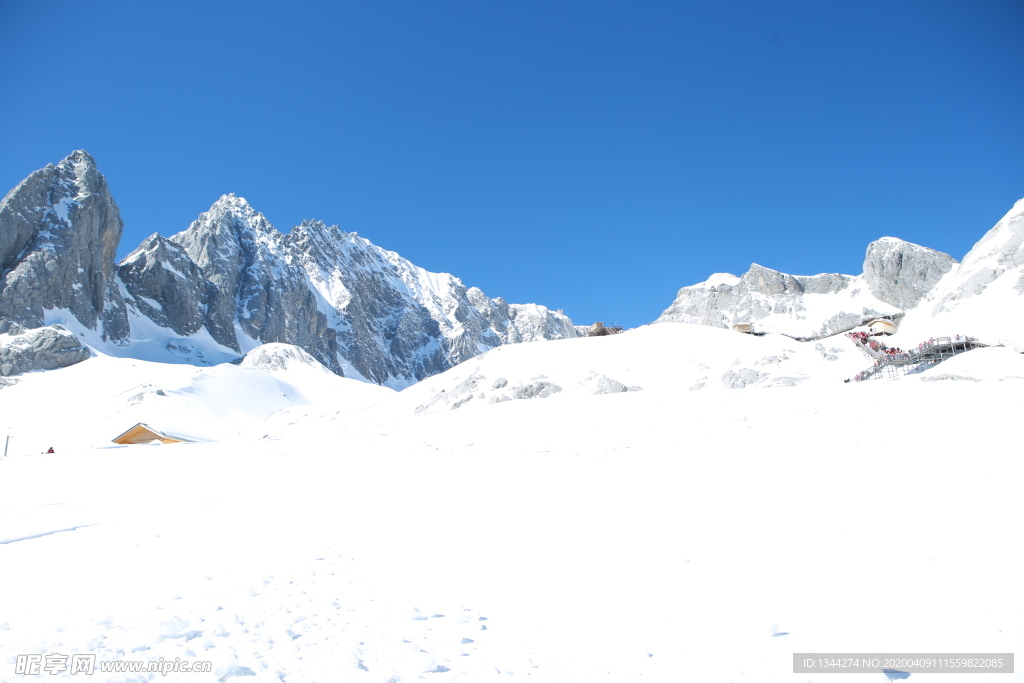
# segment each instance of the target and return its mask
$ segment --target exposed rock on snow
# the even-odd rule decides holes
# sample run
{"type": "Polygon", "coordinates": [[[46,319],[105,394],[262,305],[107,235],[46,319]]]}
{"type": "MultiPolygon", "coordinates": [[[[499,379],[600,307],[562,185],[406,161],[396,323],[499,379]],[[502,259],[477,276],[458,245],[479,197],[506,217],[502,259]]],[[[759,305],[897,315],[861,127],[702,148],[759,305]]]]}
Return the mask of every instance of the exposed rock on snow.
{"type": "Polygon", "coordinates": [[[545,398],[554,394],[562,391],[562,387],[553,383],[540,381],[512,387],[512,399],[521,399],[545,398]]]}
{"type": "Polygon", "coordinates": [[[297,346],[279,343],[270,343],[258,347],[246,355],[239,365],[266,371],[286,371],[296,368],[297,366],[310,368],[324,372],[330,371],[308,353],[297,346]]]}
{"type": "Polygon", "coordinates": [[[834,347],[830,349],[826,349],[820,342],[815,345],[815,350],[819,352],[825,360],[834,361],[839,359],[837,354],[843,351],[843,349],[839,347],[834,347]]]}
{"type": "Polygon", "coordinates": [[[705,282],[680,289],[674,302],[656,322],[679,322],[728,328],[735,324],[752,323],[756,332],[775,332],[806,340],[823,338],[855,328],[878,316],[896,316],[915,307],[958,262],[947,254],[891,237],[885,237],[870,244],[866,252],[863,275],[855,277],[837,274],[821,274],[813,276],[793,276],[754,264],[742,277],[717,273],[705,282]]]}
{"type": "MultiPolygon", "coordinates": [[[[500,347],[475,358],[472,363],[457,366],[398,393],[373,409],[398,414],[417,414],[476,409],[526,398],[540,398],[559,402],[586,395],[596,401],[617,399],[613,396],[640,392],[659,392],[670,402],[686,391],[720,392],[727,389],[791,387],[808,382],[839,383],[862,368],[864,361],[859,354],[835,353],[836,360],[828,360],[810,344],[795,344],[792,339],[778,335],[756,337],[703,326],[681,325],[651,325],[607,337],[600,344],[584,338],[500,347]],[[650,353],[650,349],[669,349],[669,353],[650,353]]],[[[840,338],[833,349],[853,346],[852,340],[840,338]]]]}
{"type": "MultiPolygon", "coordinates": [[[[742,323],[752,323],[755,332],[774,332],[804,340],[819,339],[858,327],[874,317],[887,316],[900,324],[895,339],[906,346],[932,336],[967,333],[989,340],[1024,341],[1024,200],[1020,201],[975,245],[960,264],[947,254],[891,237],[884,237],[867,246],[862,276],[826,274],[810,277],[786,275],[754,264],[742,277],[720,273],[699,284],[680,289],[676,299],[656,322],[679,322],[726,328],[742,323]]],[[[826,358],[835,351],[821,351],[826,358]]]]}
{"type": "Polygon", "coordinates": [[[612,393],[621,393],[644,390],[638,386],[628,386],[603,374],[597,372],[593,372],[585,378],[577,387],[593,395],[598,395],[612,393]]]}
{"type": "Polygon", "coordinates": [[[90,351],[77,336],[59,325],[37,328],[16,335],[0,335],[0,376],[7,376],[40,370],[46,370],[67,367],[80,362],[90,357],[90,351]]]}
{"type": "Polygon", "coordinates": [[[730,369],[723,374],[721,378],[724,386],[731,389],[740,389],[760,383],[767,375],[751,368],[741,367],[737,369],[730,369]]]}
{"type": "Polygon", "coordinates": [[[866,289],[863,279],[839,274],[821,274],[813,276],[794,276],[753,264],[742,277],[725,274],[715,274],[705,282],[680,289],[674,302],[656,322],[678,322],[728,328],[735,324],[753,323],[757,332],[774,332],[804,339],[827,337],[858,326],[873,317],[898,313],[898,309],[875,298],[866,289]]]}
{"type": "Polygon", "coordinates": [[[105,339],[119,343],[128,337],[128,324],[120,294],[112,282],[114,260],[123,225],[104,178],[98,171],[91,156],[79,149],[55,166],[51,164],[33,173],[7,194],[0,207],[0,333],[42,327],[46,309],[66,309],[87,329],[100,331],[105,339]]]}
{"type": "Polygon", "coordinates": [[[877,299],[903,310],[909,310],[915,307],[958,262],[947,254],[891,237],[885,237],[869,244],[864,261],[864,278],[871,292],[877,299]]]}

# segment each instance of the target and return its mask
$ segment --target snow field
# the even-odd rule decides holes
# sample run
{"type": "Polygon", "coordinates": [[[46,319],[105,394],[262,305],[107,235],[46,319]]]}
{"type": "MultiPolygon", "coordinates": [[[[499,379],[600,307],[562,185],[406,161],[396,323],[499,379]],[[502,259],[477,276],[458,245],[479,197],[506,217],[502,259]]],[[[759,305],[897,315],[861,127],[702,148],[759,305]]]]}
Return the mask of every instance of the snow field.
{"type": "MultiPolygon", "coordinates": [[[[1024,639],[1017,544],[1019,460],[1010,435],[1016,424],[1024,356],[994,349],[967,353],[917,377],[852,385],[808,381],[793,387],[699,390],[662,385],[613,395],[571,394],[413,415],[406,390],[355,416],[297,403],[286,409],[313,411],[264,440],[255,430],[220,443],[99,449],[80,446],[52,455],[17,452],[0,466],[0,585],[6,628],[0,635],[0,680],[12,680],[14,653],[96,651],[102,659],[180,657],[214,661],[214,674],[177,680],[503,681],[518,678],[540,681],[850,681],[849,675],[792,675],[793,652],[1013,652],[1024,639]],[[940,375],[975,377],[980,381],[924,381],[940,375]]],[[[63,371],[33,375],[0,392],[4,407],[35,397],[33,384],[97,363],[94,359],[63,371]]],[[[496,355],[574,344],[630,341],[622,337],[513,346],[496,355]]],[[[229,399],[227,382],[207,384],[206,400],[229,399]]],[[[839,363],[816,355],[805,359],[827,369],[839,363]]],[[[915,674],[927,681],[961,681],[961,677],[915,674]]],[[[589,368],[615,378],[616,369],[598,363],[589,368]]],[[[36,427],[53,423],[54,415],[37,415],[36,427]]],[[[739,344],[774,341],[737,335],[739,344]]],[[[717,348],[735,338],[710,336],[717,348]]]]}

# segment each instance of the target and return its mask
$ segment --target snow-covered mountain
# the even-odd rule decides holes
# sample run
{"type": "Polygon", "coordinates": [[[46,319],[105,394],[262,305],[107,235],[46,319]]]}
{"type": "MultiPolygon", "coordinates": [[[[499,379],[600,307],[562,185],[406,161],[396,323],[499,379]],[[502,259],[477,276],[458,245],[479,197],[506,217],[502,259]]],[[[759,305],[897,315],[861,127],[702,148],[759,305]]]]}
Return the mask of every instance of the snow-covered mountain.
{"type": "MultiPolygon", "coordinates": [[[[847,338],[806,344],[778,335],[753,336],[697,325],[652,325],[616,335],[500,347],[399,392],[335,375],[293,345],[269,344],[250,352],[242,363],[200,367],[101,356],[56,372],[32,372],[0,391],[0,411],[10,428],[10,449],[0,466],[0,678],[17,681],[18,657],[95,657],[98,680],[440,682],[789,682],[795,652],[828,652],[839,643],[856,652],[945,651],[1014,652],[1024,640],[1024,592],[1019,590],[1019,512],[1019,449],[1008,426],[1018,420],[1024,356],[1004,347],[975,350],[901,380],[843,384],[839,379],[868,362],[847,338]],[[175,445],[113,445],[109,440],[137,422],[213,440],[175,445]],[[99,668],[125,662],[209,664],[209,672],[115,676],[99,668]],[[948,537],[966,529],[977,543],[970,553],[948,537]]],[[[969,680],[1000,683],[1006,674],[980,672],[969,680]]],[[[843,680],[828,672],[809,680],[843,680]]]]}
{"type": "Polygon", "coordinates": [[[895,315],[899,309],[874,297],[863,278],[837,274],[823,274],[812,276],[794,276],[753,264],[741,278],[727,273],[714,274],[705,282],[680,289],[672,305],[655,322],[678,322],[727,328],[737,324],[752,323],[755,331],[779,333],[802,339],[819,339],[861,325],[865,320],[881,315],[895,315]]]}
{"type": "Polygon", "coordinates": [[[127,321],[119,291],[113,281],[114,259],[123,228],[119,213],[102,175],[97,171],[92,157],[80,149],[55,166],[51,164],[33,173],[8,193],[0,203],[0,333],[12,333],[43,326],[48,311],[65,310],[82,325],[97,332],[104,341],[122,342],[128,335],[127,321]]]}
{"type": "Polygon", "coordinates": [[[742,277],[719,272],[701,284],[681,288],[674,302],[655,322],[678,322],[727,328],[737,324],[751,323],[755,332],[777,333],[803,340],[817,340],[850,330],[880,315],[900,321],[900,340],[909,344],[909,337],[962,333],[996,339],[1015,339],[1024,344],[1024,316],[1024,199],[977,243],[962,263],[941,252],[891,237],[882,238],[868,245],[862,275],[821,274],[813,276],[792,276],[754,264],[742,277]]]}
{"type": "Polygon", "coordinates": [[[942,277],[913,311],[909,314],[899,330],[899,339],[908,344],[914,338],[942,334],[961,333],[991,340],[1005,340],[1024,345],[1024,199],[1022,199],[990,230],[980,239],[962,261],[942,277]]]}
{"type": "MultiPolygon", "coordinates": [[[[511,304],[468,287],[452,275],[429,272],[355,234],[311,220],[283,235],[242,198],[225,194],[185,230],[169,238],[153,234],[115,268],[113,260],[122,228],[119,212],[91,156],[79,150],[58,164],[36,172],[8,194],[0,208],[0,332],[15,332],[57,322],[79,335],[92,347],[110,355],[197,364],[214,364],[237,358],[261,344],[279,342],[299,346],[337,374],[396,387],[406,386],[502,344],[571,337],[577,334],[570,319],[539,304],[511,304]]],[[[21,356],[11,369],[32,366],[21,356]]]]}
{"type": "MultiPolygon", "coordinates": [[[[28,229],[20,222],[30,204],[4,203],[6,249],[4,279],[12,285],[7,332],[0,335],[0,375],[42,367],[73,367],[0,379],[0,412],[8,429],[0,462],[0,663],[9,677],[32,656],[43,671],[71,657],[93,658],[101,679],[115,665],[203,665],[207,672],[120,670],[170,681],[510,681],[791,681],[794,652],[861,651],[1013,652],[1024,641],[1018,555],[1019,449],[1009,425],[1018,419],[1024,356],[1012,348],[978,348],[898,380],[842,383],[873,360],[847,335],[805,344],[782,334],[742,335],[723,329],[745,310],[786,332],[826,333],[828,320],[907,310],[898,335],[961,332],[990,323],[992,335],[1019,327],[1024,265],[1021,203],[960,264],[895,239],[873,243],[863,276],[794,277],[757,267],[742,278],[718,275],[678,311],[704,325],[649,325],[620,334],[511,345],[506,342],[555,336],[563,320],[542,307],[509,305],[465,287],[453,276],[428,273],[350,233],[310,222],[283,236],[238,197],[225,197],[180,235],[150,238],[107,277],[104,298],[89,298],[89,266],[72,231],[96,202],[75,184],[43,198],[28,229]],[[137,423],[195,439],[192,444],[115,446],[110,440],[137,423]],[[326,365],[393,383],[460,358],[465,360],[399,392],[333,373],[326,365]],[[54,276],[72,292],[52,292],[33,269],[70,260],[83,270],[54,276]],[[850,539],[891,539],[896,543],[850,552],[850,539]],[[951,530],[971,530],[972,553],[949,541],[951,530]],[[264,342],[275,335],[304,344],[264,342]]],[[[972,680],[996,683],[1006,674],[972,671],[972,680]]]]}

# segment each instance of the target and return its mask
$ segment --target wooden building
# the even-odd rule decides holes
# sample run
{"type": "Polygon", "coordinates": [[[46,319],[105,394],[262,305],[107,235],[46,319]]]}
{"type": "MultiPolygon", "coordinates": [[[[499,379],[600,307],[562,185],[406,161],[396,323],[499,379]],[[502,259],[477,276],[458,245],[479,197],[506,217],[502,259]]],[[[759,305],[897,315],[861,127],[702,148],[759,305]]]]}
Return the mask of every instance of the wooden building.
{"type": "Polygon", "coordinates": [[[138,423],[122,434],[111,440],[115,443],[122,444],[146,444],[159,443],[163,444],[182,443],[192,443],[204,440],[197,437],[157,430],[143,423],[138,423]]]}
{"type": "Polygon", "coordinates": [[[872,335],[879,335],[883,334],[888,335],[892,335],[896,330],[896,325],[893,320],[886,318],[876,318],[867,323],[872,335]]]}
{"type": "Polygon", "coordinates": [[[751,323],[743,323],[739,324],[735,324],[731,327],[733,331],[741,333],[750,334],[753,332],[751,323]]]}

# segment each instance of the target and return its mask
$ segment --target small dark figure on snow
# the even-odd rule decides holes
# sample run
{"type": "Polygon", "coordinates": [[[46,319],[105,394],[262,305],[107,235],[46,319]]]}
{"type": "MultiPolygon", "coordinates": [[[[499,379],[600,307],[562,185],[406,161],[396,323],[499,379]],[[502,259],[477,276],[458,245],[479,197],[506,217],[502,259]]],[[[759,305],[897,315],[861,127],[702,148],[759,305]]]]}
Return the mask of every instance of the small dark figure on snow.
{"type": "Polygon", "coordinates": [[[55,452],[52,446],[45,452],[48,454],[54,454],[55,452]]]}

